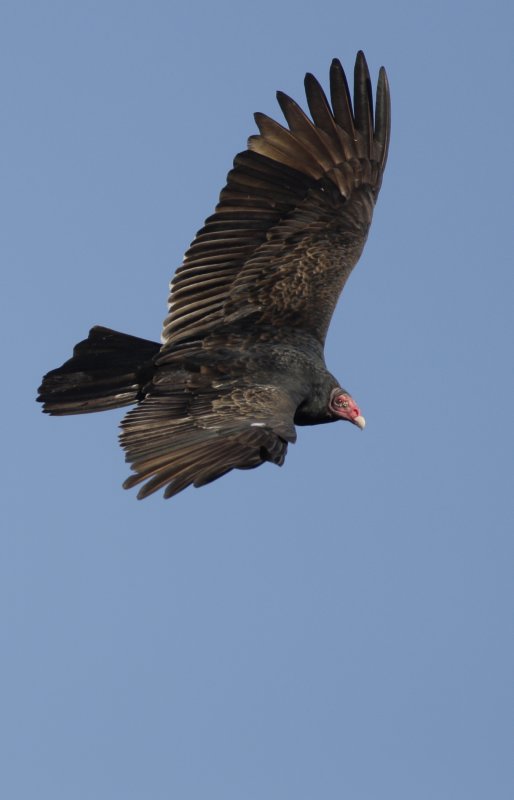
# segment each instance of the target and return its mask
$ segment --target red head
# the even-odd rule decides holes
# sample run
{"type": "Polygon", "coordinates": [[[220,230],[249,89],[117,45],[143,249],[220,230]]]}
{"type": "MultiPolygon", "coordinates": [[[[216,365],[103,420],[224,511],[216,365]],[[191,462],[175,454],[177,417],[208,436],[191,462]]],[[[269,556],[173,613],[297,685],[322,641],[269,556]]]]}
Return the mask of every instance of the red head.
{"type": "Polygon", "coordinates": [[[329,410],[335,417],[349,421],[356,425],[362,430],[365,426],[365,420],[352,397],[346,392],[340,388],[335,388],[330,396],[329,405],[329,410]]]}

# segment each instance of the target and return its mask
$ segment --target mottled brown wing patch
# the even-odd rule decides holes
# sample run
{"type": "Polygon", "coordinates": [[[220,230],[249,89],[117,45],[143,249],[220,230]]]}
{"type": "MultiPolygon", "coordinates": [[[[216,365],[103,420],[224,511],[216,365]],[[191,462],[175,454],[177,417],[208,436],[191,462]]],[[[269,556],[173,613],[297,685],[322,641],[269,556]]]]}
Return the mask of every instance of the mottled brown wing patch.
{"type": "Polygon", "coordinates": [[[130,488],[145,481],[138,494],[139,500],[165,486],[164,496],[169,498],[192,484],[198,487],[215,480],[233,469],[251,469],[269,460],[280,466],[285,458],[288,442],[294,442],[296,437],[293,421],[295,405],[285,392],[273,386],[240,387],[222,383],[201,389],[189,387],[188,377],[184,374],[182,387],[175,376],[177,384],[174,390],[148,397],[137,407],[128,413],[123,420],[120,441],[126,451],[126,457],[135,473],[125,481],[124,488],[130,488]]]}
{"type": "Polygon", "coordinates": [[[355,64],[354,83],[354,108],[342,65],[335,59],[330,70],[330,103],[313,75],[306,75],[305,88],[312,121],[291,98],[281,92],[276,95],[289,127],[284,127],[263,114],[255,115],[260,134],[250,137],[247,151],[237,155],[215,211],[198,233],[172,283],[170,310],[163,327],[164,352],[192,336],[201,336],[233,318],[242,320],[251,314],[253,327],[263,320],[280,323],[285,312],[288,323],[309,328],[309,320],[317,319],[313,332],[323,341],[337,298],[364,245],[387,157],[390,121],[390,102],[386,73],[380,69],[374,115],[369,74],[363,54],[359,53],[355,64]]]}
{"type": "Polygon", "coordinates": [[[261,246],[235,279],[224,307],[225,316],[229,323],[257,313],[259,321],[300,329],[311,334],[323,344],[339,296],[364,246],[370,225],[374,201],[368,187],[360,187],[352,196],[350,204],[343,210],[333,207],[340,202],[333,189],[310,193],[302,205],[276,230],[270,231],[269,242],[261,246]]]}

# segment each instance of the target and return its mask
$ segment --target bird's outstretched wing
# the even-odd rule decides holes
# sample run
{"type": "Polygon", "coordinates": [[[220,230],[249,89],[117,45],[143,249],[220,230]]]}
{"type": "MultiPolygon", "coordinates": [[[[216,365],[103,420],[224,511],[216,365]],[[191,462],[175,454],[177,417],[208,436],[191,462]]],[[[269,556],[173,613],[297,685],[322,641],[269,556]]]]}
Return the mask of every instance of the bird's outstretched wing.
{"type": "Polygon", "coordinates": [[[123,419],[120,440],[126,451],[126,457],[136,474],[128,478],[124,485],[127,489],[146,480],[138,495],[140,499],[165,486],[164,497],[171,497],[192,484],[197,487],[205,485],[235,468],[250,469],[268,461],[281,465],[285,458],[288,442],[295,442],[296,436],[293,420],[296,405],[285,391],[270,385],[246,385],[241,380],[215,379],[212,374],[179,372],[165,369],[154,379],[153,392],[123,419]]]}
{"type": "Polygon", "coordinates": [[[248,149],[237,156],[214,214],[208,218],[191,245],[172,282],[169,314],[164,323],[161,362],[179,341],[202,336],[226,323],[250,324],[254,330],[262,323],[304,329],[323,343],[337,299],[364,246],[387,158],[390,124],[390,97],[385,69],[380,70],[374,114],[369,72],[363,53],[359,52],[355,63],[353,104],[342,65],[334,59],[330,72],[330,104],[317,80],[309,73],[304,81],[312,122],[292,99],[280,92],[276,95],[288,124],[288,129],[262,114],[254,115],[261,134],[249,138],[248,149]]]}

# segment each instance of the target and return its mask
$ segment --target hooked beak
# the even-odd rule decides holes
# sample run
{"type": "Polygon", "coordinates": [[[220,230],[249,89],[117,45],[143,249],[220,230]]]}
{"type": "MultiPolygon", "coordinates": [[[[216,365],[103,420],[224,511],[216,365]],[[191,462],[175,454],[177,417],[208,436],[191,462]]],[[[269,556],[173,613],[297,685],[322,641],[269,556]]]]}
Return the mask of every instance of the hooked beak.
{"type": "Polygon", "coordinates": [[[366,423],[365,418],[361,415],[359,415],[352,420],[353,424],[354,424],[362,430],[364,430],[366,423]]]}

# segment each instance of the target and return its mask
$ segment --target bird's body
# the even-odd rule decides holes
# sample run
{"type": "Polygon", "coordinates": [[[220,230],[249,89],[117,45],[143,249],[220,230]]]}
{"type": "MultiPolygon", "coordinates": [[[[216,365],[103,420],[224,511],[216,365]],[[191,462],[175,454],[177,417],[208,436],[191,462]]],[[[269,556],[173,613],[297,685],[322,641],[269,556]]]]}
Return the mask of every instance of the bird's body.
{"type": "Polygon", "coordinates": [[[277,93],[289,130],[263,115],[255,115],[261,134],[250,138],[248,150],[237,155],[216,209],[195,238],[173,280],[169,313],[163,324],[162,345],[96,326],[74,350],[73,358],[44,377],[39,399],[51,415],[83,413],[136,403],[122,422],[121,442],[135,473],[125,483],[126,488],[144,481],[139,498],[165,486],[165,496],[171,496],[191,484],[202,486],[234,468],[249,469],[269,460],[282,465],[289,443],[296,440],[295,425],[310,425],[346,419],[363,428],[365,422],[353,400],[326,368],[323,349],[329,323],[340,293],[365,244],[386,161],[389,138],[389,94],[385,72],[381,69],[374,122],[369,75],[363,54],[358,53],[355,70],[354,109],[342,67],[334,60],[331,70],[331,107],[313,75],[306,76],[306,91],[313,123],[288,96],[277,93]]]}

